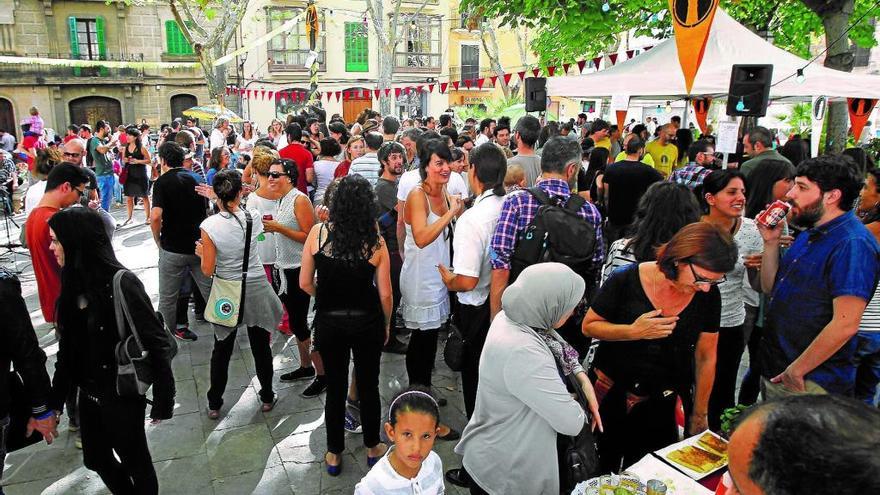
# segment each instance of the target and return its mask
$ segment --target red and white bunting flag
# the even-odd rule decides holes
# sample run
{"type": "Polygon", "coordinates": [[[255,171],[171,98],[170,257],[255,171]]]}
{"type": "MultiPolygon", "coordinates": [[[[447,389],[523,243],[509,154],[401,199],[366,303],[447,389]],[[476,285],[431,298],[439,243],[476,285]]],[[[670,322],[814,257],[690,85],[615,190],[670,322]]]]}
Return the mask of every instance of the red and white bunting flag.
{"type": "Polygon", "coordinates": [[[366,89],[365,88],[362,92],[362,97],[365,99],[370,99],[370,90],[366,89]]]}
{"type": "Polygon", "coordinates": [[[554,66],[547,66],[546,70],[549,77],[553,77],[555,72],[556,67],[554,66]]]}
{"type": "Polygon", "coordinates": [[[452,81],[452,84],[455,90],[458,90],[460,82],[458,81],[452,81]]]}
{"type": "Polygon", "coordinates": [[[491,77],[490,75],[490,80],[493,87],[495,87],[498,76],[496,75],[492,75],[491,77]]]}
{"type": "Polygon", "coordinates": [[[374,92],[375,99],[379,99],[381,95],[380,89],[374,89],[373,94],[374,92]]]}
{"type": "Polygon", "coordinates": [[[250,99],[251,93],[252,90],[246,90],[246,98],[249,99],[250,99]]]}
{"type": "Polygon", "coordinates": [[[525,77],[526,71],[520,71],[517,73],[521,81],[524,81],[525,77]]]}
{"type": "Polygon", "coordinates": [[[464,82],[467,89],[470,89],[472,84],[472,80],[468,79],[464,80],[464,82]]]}
{"type": "Polygon", "coordinates": [[[439,86],[439,91],[441,94],[446,93],[448,86],[448,82],[441,82],[439,86]]]}
{"type": "Polygon", "coordinates": [[[504,83],[507,85],[509,85],[511,77],[512,77],[512,73],[505,73],[503,76],[504,83]]]}
{"type": "Polygon", "coordinates": [[[568,72],[571,65],[570,63],[564,63],[563,66],[564,73],[566,76],[568,72]]]}
{"type": "Polygon", "coordinates": [[[634,57],[635,51],[636,50],[628,50],[626,51],[627,57],[628,59],[632,59],[634,57]]]}
{"type": "Polygon", "coordinates": [[[608,56],[612,66],[615,65],[618,58],[618,54],[617,53],[613,53],[608,56]]]}
{"type": "Polygon", "coordinates": [[[326,93],[326,98],[329,103],[332,97],[332,93],[333,92],[329,91],[327,92],[326,93]]]}
{"type": "Polygon", "coordinates": [[[435,84],[429,84],[428,87],[428,92],[432,94],[435,84]]]}
{"type": "Polygon", "coordinates": [[[480,78],[476,80],[477,84],[477,88],[479,89],[482,89],[482,87],[485,81],[485,78],[480,78]]]}
{"type": "Polygon", "coordinates": [[[536,67],[537,68],[533,68],[532,71],[533,77],[538,77],[540,72],[540,68],[536,67]]]}
{"type": "Polygon", "coordinates": [[[582,73],[586,65],[587,61],[585,60],[581,60],[577,62],[578,70],[579,68],[579,73],[583,74],[582,73]]]}
{"type": "Polygon", "coordinates": [[[336,91],[335,94],[336,101],[339,102],[342,92],[340,91],[336,91]]]}
{"type": "Polygon", "coordinates": [[[602,60],[602,56],[598,56],[592,59],[592,61],[593,67],[597,70],[599,70],[599,66],[602,60]]]}
{"type": "Polygon", "coordinates": [[[269,91],[268,94],[268,99],[272,100],[274,96],[274,91],[269,91]]]}
{"type": "Polygon", "coordinates": [[[405,95],[409,95],[411,90],[411,87],[405,87],[403,90],[405,95]]]}
{"type": "Polygon", "coordinates": [[[395,97],[399,97],[401,94],[401,88],[394,88],[395,97]]]}
{"type": "Polygon", "coordinates": [[[423,90],[423,86],[421,85],[417,85],[416,87],[416,91],[417,93],[421,93],[423,90]]]}
{"type": "Polygon", "coordinates": [[[266,93],[265,89],[260,91],[261,97],[261,99],[265,99],[266,93]]]}
{"type": "Polygon", "coordinates": [[[230,87],[228,85],[225,89],[226,95],[229,96],[231,91],[230,87]]]}

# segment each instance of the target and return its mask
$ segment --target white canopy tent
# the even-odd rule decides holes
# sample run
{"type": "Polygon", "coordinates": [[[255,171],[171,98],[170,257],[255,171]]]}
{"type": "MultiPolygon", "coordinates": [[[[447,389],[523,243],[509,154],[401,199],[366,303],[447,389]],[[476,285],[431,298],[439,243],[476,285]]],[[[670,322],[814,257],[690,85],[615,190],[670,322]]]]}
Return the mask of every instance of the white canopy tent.
{"type": "MultiPolygon", "coordinates": [[[[813,96],[823,95],[830,98],[858,97],[863,98],[880,98],[880,76],[853,74],[826,68],[815,62],[804,69],[805,81],[798,84],[795,75],[797,70],[805,66],[807,61],[769,43],[737,22],[722,10],[718,9],[711,29],[702,64],[697,73],[691,96],[725,97],[728,93],[732,64],[773,64],[773,85],[770,91],[771,99],[809,100],[813,96]]],[[[678,60],[677,46],[673,37],[660,43],[647,52],[609,68],[590,74],[566,77],[547,78],[547,95],[574,98],[600,98],[620,94],[630,95],[634,99],[668,100],[687,97],[684,78],[678,60]]]]}

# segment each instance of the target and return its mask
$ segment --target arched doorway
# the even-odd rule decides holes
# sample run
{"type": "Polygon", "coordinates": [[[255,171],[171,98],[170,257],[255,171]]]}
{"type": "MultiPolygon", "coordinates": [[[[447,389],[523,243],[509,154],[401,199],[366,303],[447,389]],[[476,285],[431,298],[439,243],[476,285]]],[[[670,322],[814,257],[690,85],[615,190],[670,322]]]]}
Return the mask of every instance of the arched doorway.
{"type": "Polygon", "coordinates": [[[189,94],[180,94],[170,97],[170,103],[171,113],[172,119],[183,118],[182,112],[190,108],[198,105],[196,96],[189,94]]]}
{"type": "Polygon", "coordinates": [[[121,106],[118,100],[109,97],[93,96],[74,99],[69,102],[70,122],[79,125],[87,123],[93,127],[98,120],[106,120],[113,127],[123,124],[122,117],[121,106]]]}
{"type": "Polygon", "coordinates": [[[0,129],[1,129],[15,136],[18,134],[14,112],[12,104],[10,101],[4,98],[0,98],[0,129]]]}
{"type": "Polygon", "coordinates": [[[282,121],[282,123],[286,122],[287,115],[292,114],[298,114],[306,105],[308,98],[309,89],[300,87],[293,87],[274,92],[275,108],[275,112],[276,118],[282,121]]]}
{"type": "Polygon", "coordinates": [[[343,101],[343,119],[348,123],[353,123],[362,110],[372,107],[372,99],[370,96],[371,92],[366,88],[348,88],[343,91],[344,95],[347,91],[349,94],[349,98],[343,101]],[[364,98],[364,92],[368,95],[364,98]]]}

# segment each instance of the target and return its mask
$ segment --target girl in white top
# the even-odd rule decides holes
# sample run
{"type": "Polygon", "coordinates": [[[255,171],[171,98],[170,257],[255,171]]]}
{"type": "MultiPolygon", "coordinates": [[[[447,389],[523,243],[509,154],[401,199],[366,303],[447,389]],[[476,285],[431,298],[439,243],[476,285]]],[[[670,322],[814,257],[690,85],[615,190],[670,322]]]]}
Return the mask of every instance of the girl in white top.
{"type": "Polygon", "coordinates": [[[708,208],[708,214],[703,216],[702,221],[710,223],[732,236],[737,245],[739,260],[734,269],[725,275],[725,280],[718,285],[722,301],[720,328],[718,339],[715,380],[709,402],[709,426],[714,429],[720,428],[720,417],[724,409],[735,406],[735,389],[739,365],[745,346],[744,330],[743,326],[746,314],[744,306],[748,291],[752,300],[757,300],[756,291],[749,285],[749,279],[756,279],[760,260],[755,264],[754,260],[763,250],[763,242],[754,220],[744,217],[746,202],[745,178],[741,172],[731,169],[714,171],[705,178],[702,188],[704,195],[702,199],[708,208]]]}
{"type": "Polygon", "coordinates": [[[242,126],[242,133],[237,136],[236,143],[234,149],[235,152],[242,153],[252,153],[255,143],[259,138],[259,136],[251,121],[245,121],[242,126]]]}
{"type": "Polygon", "coordinates": [[[288,145],[287,137],[284,129],[284,125],[279,119],[273,119],[268,130],[268,137],[272,140],[276,147],[276,150],[280,150],[288,145]]]}
{"type": "Polygon", "coordinates": [[[339,164],[336,156],[341,153],[341,147],[335,139],[331,138],[325,138],[320,140],[320,154],[317,161],[314,162],[314,167],[317,184],[316,186],[314,199],[316,204],[322,203],[327,186],[333,181],[335,172],[339,164]]]}
{"type": "Polygon", "coordinates": [[[394,445],[355,487],[354,495],[439,495],[445,493],[442,462],[441,458],[432,450],[435,439],[439,432],[439,408],[437,402],[425,389],[411,388],[401,393],[390,404],[388,421],[384,426],[387,435],[394,445]]]}

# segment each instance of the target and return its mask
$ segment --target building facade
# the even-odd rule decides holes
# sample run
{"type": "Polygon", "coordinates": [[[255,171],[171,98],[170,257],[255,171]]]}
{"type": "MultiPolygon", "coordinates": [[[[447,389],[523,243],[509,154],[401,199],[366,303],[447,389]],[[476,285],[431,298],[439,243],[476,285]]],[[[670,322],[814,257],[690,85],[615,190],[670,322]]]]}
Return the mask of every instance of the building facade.
{"type": "Polygon", "coordinates": [[[0,54],[21,57],[67,59],[125,61],[134,63],[132,68],[77,68],[59,65],[21,64],[0,64],[0,127],[18,133],[18,122],[26,116],[31,105],[38,108],[47,126],[61,133],[70,123],[94,125],[97,120],[104,119],[114,125],[145,122],[154,126],[178,116],[182,110],[209,100],[201,69],[149,69],[136,66],[140,62],[177,61],[195,61],[191,49],[182,37],[167,4],[159,2],[139,5],[116,2],[108,4],[101,0],[58,1],[54,0],[0,0],[0,54]]]}

